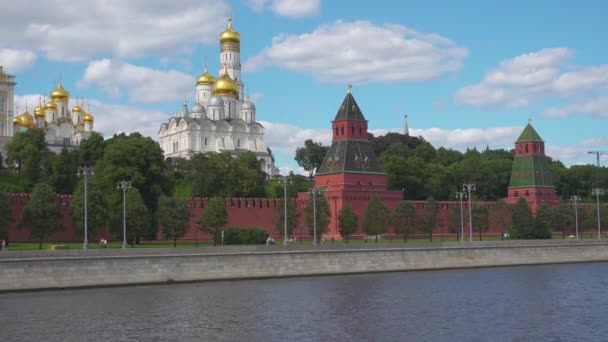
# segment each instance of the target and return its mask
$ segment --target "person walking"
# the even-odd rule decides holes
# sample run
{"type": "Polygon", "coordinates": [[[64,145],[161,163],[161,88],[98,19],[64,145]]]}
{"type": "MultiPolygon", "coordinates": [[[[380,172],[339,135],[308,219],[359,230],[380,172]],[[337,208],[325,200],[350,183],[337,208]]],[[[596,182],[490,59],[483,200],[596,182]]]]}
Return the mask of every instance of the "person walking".
{"type": "Polygon", "coordinates": [[[0,243],[0,251],[4,251],[6,247],[6,242],[3,238],[2,241],[0,243]]]}

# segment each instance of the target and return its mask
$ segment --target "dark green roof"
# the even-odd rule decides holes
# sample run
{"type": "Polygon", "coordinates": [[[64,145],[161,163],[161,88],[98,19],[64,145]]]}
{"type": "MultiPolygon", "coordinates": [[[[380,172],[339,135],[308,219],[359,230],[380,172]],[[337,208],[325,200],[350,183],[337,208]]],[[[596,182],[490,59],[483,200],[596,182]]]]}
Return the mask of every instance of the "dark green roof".
{"type": "Polygon", "coordinates": [[[363,114],[351,93],[349,92],[344,99],[342,104],[338,110],[334,121],[347,120],[355,120],[364,121],[366,120],[363,114]]]}
{"type": "Polygon", "coordinates": [[[369,142],[370,141],[348,140],[341,140],[333,142],[317,174],[317,175],[347,172],[352,173],[365,173],[384,174],[384,171],[375,154],[369,142]]]}
{"type": "Polygon", "coordinates": [[[519,137],[516,141],[516,143],[527,142],[543,142],[542,138],[540,136],[532,126],[529,122],[519,137]]]}
{"type": "Polygon", "coordinates": [[[549,158],[545,156],[535,155],[519,155],[514,158],[512,171],[510,181],[509,188],[530,187],[552,187],[553,185],[551,172],[549,168],[549,158]]]}

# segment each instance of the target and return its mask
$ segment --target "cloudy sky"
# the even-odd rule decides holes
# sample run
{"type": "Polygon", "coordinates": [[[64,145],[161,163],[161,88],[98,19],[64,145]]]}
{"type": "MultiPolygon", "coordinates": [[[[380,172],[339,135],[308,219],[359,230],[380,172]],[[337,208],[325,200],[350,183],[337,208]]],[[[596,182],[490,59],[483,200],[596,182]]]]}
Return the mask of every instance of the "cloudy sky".
{"type": "Polygon", "coordinates": [[[22,111],[26,97],[30,103],[49,93],[60,78],[74,99],[81,96],[96,118],[95,127],[108,137],[117,132],[139,131],[155,138],[161,123],[180,109],[184,98],[194,101],[194,81],[203,70],[205,58],[216,77],[219,66],[219,33],[225,29],[227,16],[234,15],[234,28],[240,32],[244,83],[256,101],[257,117],[266,127],[266,143],[275,151],[280,168],[296,169],[294,150],[308,138],[330,144],[330,124],[350,84],[374,134],[403,130],[404,114],[408,114],[411,133],[425,137],[435,145],[463,150],[469,147],[510,147],[529,118],[546,142],[548,153],[567,164],[594,163],[594,157],[586,154],[587,150],[608,150],[608,50],[604,44],[608,30],[608,4],[593,0],[565,1],[554,0],[489,2],[468,0],[447,2],[437,0],[368,2],[347,0],[172,0],[83,0],[78,2],[62,0],[4,0],[0,25],[0,65],[17,76],[18,101],[22,111]]]}

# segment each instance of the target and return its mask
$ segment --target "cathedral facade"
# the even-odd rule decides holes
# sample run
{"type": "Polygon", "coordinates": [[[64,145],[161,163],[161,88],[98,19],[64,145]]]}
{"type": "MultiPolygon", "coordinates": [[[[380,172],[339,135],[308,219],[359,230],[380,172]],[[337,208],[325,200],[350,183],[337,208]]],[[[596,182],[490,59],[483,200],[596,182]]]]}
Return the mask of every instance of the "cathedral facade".
{"type": "Polygon", "coordinates": [[[7,146],[17,132],[25,131],[31,128],[40,128],[44,130],[46,142],[50,150],[59,153],[63,148],[72,149],[77,148],[81,141],[87,138],[93,130],[94,119],[90,112],[85,111],[77,102],[70,110],[70,93],[64,89],[61,83],[50,93],[50,101],[40,101],[31,114],[27,105],[22,113],[18,114],[18,109],[15,109],[15,76],[6,73],[0,65],[0,153],[3,163],[7,153],[7,146]]]}
{"type": "Polygon", "coordinates": [[[256,106],[249,98],[244,96],[244,85],[241,75],[240,48],[240,34],[232,28],[231,18],[228,18],[228,27],[220,36],[220,70],[217,78],[211,75],[205,66],[204,73],[197,78],[195,92],[195,103],[190,109],[185,101],[181,111],[166,122],[162,124],[158,133],[159,142],[166,158],[173,157],[180,157],[187,158],[194,153],[216,153],[227,152],[234,156],[246,151],[252,151],[257,157],[260,169],[270,176],[278,175],[279,170],[275,167],[273,157],[264,142],[264,128],[256,119],[256,106]]]}

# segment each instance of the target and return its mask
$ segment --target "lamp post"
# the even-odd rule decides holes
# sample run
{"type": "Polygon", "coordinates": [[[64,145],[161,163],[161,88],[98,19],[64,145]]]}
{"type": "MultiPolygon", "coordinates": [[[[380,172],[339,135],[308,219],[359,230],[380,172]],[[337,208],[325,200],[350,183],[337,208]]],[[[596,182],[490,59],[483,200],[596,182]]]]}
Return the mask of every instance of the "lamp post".
{"type": "Polygon", "coordinates": [[[77,167],[77,177],[84,177],[84,192],[85,190],[84,197],[84,236],[83,249],[88,249],[88,217],[87,186],[89,176],[94,176],[94,167],[77,167]]]}
{"type": "Polygon", "coordinates": [[[578,219],[578,203],[580,202],[581,198],[581,197],[577,195],[573,195],[572,197],[571,195],[571,199],[574,203],[575,209],[575,232],[577,240],[579,238],[578,219]]]}
{"type": "Polygon", "coordinates": [[[456,195],[459,199],[460,200],[460,204],[461,224],[461,228],[460,241],[463,242],[464,240],[464,225],[463,206],[463,198],[467,197],[464,191],[459,191],[461,192],[457,192],[456,195]]]}
{"type": "Polygon", "coordinates": [[[471,191],[475,191],[475,184],[473,183],[466,183],[464,184],[463,185],[463,192],[467,192],[469,208],[469,216],[470,232],[469,241],[472,242],[473,240],[473,233],[472,220],[471,199],[471,191]]]}
{"type": "Polygon", "coordinates": [[[286,246],[287,244],[287,218],[288,212],[287,207],[288,203],[287,198],[287,186],[288,180],[286,175],[283,179],[284,187],[284,241],[283,245],[286,246]]]}
{"type": "Polygon", "coordinates": [[[127,181],[123,180],[118,182],[117,181],[117,186],[116,188],[123,191],[123,241],[122,248],[125,249],[127,245],[126,234],[126,194],[128,189],[132,187],[130,181],[127,181]]]}
{"type": "Polygon", "coordinates": [[[600,217],[600,213],[599,196],[603,194],[603,190],[599,188],[596,188],[592,189],[592,194],[596,195],[597,205],[597,214],[598,234],[598,239],[601,239],[601,230],[600,217]]]}

